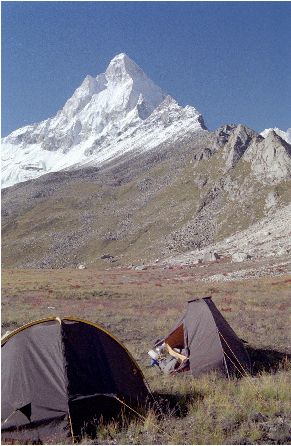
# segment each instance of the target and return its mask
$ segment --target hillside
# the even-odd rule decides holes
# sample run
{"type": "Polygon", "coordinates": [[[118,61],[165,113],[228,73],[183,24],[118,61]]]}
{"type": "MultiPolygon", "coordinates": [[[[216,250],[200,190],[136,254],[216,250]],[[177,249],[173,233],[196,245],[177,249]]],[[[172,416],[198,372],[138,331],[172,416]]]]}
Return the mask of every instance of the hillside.
{"type": "MultiPolygon", "coordinates": [[[[34,267],[38,268],[76,266],[82,262],[88,265],[146,263],[194,249],[200,249],[246,229],[267,216],[271,216],[290,202],[291,146],[273,132],[264,138],[242,125],[237,126],[231,125],[217,130],[183,137],[178,143],[162,143],[153,151],[142,153],[131,153],[125,154],[99,167],[87,167],[48,174],[32,181],[21,183],[3,190],[2,197],[2,262],[7,267],[34,267]]],[[[287,254],[287,247],[283,253],[287,254]]]]}

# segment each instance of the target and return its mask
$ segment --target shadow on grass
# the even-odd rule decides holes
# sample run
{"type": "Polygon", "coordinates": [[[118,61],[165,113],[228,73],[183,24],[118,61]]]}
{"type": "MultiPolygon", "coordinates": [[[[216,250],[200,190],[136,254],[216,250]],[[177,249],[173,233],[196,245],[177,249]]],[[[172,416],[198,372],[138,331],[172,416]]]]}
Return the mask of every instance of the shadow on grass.
{"type": "Polygon", "coordinates": [[[261,372],[273,373],[277,371],[281,367],[285,364],[284,363],[291,360],[291,354],[270,349],[256,349],[248,346],[247,349],[251,361],[252,367],[252,374],[255,375],[259,374],[261,372]]]}
{"type": "Polygon", "coordinates": [[[204,398],[203,394],[199,392],[191,393],[177,393],[173,394],[167,393],[158,393],[154,392],[153,395],[155,401],[153,406],[157,414],[164,416],[166,415],[181,418],[187,416],[189,409],[190,403],[194,403],[204,398]]]}

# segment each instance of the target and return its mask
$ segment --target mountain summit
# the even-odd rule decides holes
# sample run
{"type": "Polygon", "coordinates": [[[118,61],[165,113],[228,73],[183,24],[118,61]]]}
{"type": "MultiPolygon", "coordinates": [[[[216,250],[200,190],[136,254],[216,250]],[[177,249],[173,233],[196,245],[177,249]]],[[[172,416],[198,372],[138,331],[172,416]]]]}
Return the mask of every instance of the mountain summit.
{"type": "Polygon", "coordinates": [[[192,134],[205,129],[202,117],[194,107],[180,107],[175,100],[160,89],[143,71],[140,67],[125,54],[121,53],[112,59],[105,72],[94,77],[88,75],[56,115],[40,123],[23,127],[13,132],[2,140],[2,186],[7,187],[17,183],[38,177],[44,174],[83,165],[98,165],[128,152],[137,153],[153,149],[170,140],[174,142],[192,134]]]}
{"type": "Polygon", "coordinates": [[[120,53],[113,58],[109,64],[105,72],[106,79],[112,81],[121,82],[129,78],[134,79],[143,78],[146,80],[151,82],[149,78],[145,74],[141,68],[131,59],[124,53],[120,53]]]}

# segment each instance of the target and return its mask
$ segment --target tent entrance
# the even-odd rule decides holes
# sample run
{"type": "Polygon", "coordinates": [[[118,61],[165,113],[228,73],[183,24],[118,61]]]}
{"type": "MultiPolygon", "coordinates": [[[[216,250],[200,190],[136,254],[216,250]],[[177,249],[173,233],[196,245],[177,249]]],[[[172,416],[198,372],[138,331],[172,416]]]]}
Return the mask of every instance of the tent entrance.
{"type": "Polygon", "coordinates": [[[74,439],[78,441],[85,435],[92,438],[96,438],[99,424],[109,422],[116,418],[122,412],[123,408],[119,401],[112,395],[103,394],[90,396],[73,399],[69,403],[69,408],[71,427],[74,439]]]}
{"type": "Polygon", "coordinates": [[[184,349],[185,347],[184,326],[184,325],[182,322],[167,338],[165,338],[164,342],[169,345],[173,350],[173,348],[184,349]]]}

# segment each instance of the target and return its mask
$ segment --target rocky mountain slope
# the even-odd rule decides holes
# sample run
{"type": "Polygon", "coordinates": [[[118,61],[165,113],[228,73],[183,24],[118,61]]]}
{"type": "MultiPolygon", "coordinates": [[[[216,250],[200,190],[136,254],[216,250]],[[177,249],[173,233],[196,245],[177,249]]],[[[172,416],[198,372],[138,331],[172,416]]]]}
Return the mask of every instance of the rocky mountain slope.
{"type": "Polygon", "coordinates": [[[236,232],[232,235],[214,244],[182,254],[167,258],[164,263],[176,265],[183,264],[195,264],[222,259],[228,259],[237,262],[243,262],[247,260],[255,260],[266,259],[274,257],[283,257],[290,258],[291,248],[291,232],[290,228],[291,208],[291,203],[278,209],[271,211],[266,217],[251,225],[245,230],[236,232]]]}
{"type": "Polygon", "coordinates": [[[273,132],[265,138],[244,126],[227,125],[214,132],[201,132],[195,135],[183,135],[179,143],[168,141],[159,145],[155,150],[144,152],[129,152],[99,167],[89,167],[47,174],[33,181],[25,182],[3,190],[2,207],[3,236],[2,249],[2,260],[6,266],[31,267],[55,267],[76,266],[80,263],[91,264],[140,264],[173,257],[185,252],[206,248],[250,227],[264,218],[271,217],[290,203],[290,184],[291,146],[273,132]]]}
{"type": "Polygon", "coordinates": [[[170,96],[165,93],[149,79],[142,69],[125,54],[118,54],[109,64],[105,72],[95,77],[87,76],[57,115],[38,124],[30,125],[16,130],[2,140],[2,187],[8,187],[14,184],[38,177],[49,172],[54,172],[74,166],[87,165],[101,165],[104,161],[111,160],[129,151],[140,152],[151,150],[167,140],[173,141],[205,129],[203,118],[194,107],[182,107],[170,96]]]}

